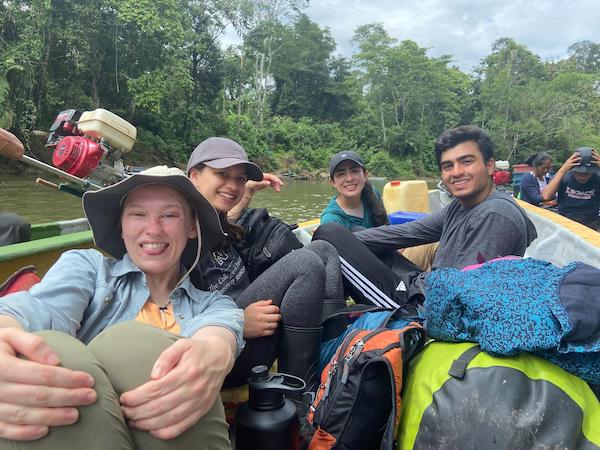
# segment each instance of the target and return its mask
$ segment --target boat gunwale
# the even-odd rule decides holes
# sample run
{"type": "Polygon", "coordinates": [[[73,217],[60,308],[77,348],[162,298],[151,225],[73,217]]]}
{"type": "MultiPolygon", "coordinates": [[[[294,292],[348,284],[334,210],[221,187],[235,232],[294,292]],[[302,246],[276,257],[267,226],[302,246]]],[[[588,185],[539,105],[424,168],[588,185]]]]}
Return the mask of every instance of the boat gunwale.
{"type": "Polygon", "coordinates": [[[82,231],[49,237],[0,247],[0,263],[37,254],[44,253],[64,248],[69,249],[75,246],[94,242],[91,230],[82,231]]]}

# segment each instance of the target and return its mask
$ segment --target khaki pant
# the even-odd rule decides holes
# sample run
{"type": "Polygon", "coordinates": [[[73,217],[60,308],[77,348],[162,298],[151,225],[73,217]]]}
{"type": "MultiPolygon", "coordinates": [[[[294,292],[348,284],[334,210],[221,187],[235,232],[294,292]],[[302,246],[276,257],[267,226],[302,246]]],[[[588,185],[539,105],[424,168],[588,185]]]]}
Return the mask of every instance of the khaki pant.
{"type": "Polygon", "coordinates": [[[409,247],[402,250],[402,255],[424,271],[431,271],[433,261],[439,242],[434,242],[436,243],[425,244],[413,247],[409,247]]]}
{"type": "Polygon", "coordinates": [[[59,355],[63,367],[86,372],[94,376],[97,401],[92,405],[79,408],[80,416],[78,422],[68,426],[52,427],[48,435],[41,439],[29,442],[19,442],[0,439],[0,449],[19,449],[52,450],[56,449],[91,450],[214,450],[231,449],[223,406],[219,395],[209,411],[192,427],[173,440],[162,440],[155,438],[147,432],[128,428],[123,418],[118,399],[123,392],[131,390],[147,381],[153,365],[163,351],[180,337],[152,326],[137,322],[127,322],[110,327],[100,334],[87,346],[76,339],[63,333],[52,331],[39,332],[59,355]]]}

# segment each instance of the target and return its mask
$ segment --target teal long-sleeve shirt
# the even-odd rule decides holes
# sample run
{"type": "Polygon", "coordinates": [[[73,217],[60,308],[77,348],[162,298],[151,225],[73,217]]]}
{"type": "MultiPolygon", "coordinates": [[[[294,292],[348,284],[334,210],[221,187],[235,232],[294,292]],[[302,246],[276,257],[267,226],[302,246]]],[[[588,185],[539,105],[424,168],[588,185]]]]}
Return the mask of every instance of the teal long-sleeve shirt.
{"type": "Polygon", "coordinates": [[[370,228],[374,226],[373,221],[372,214],[369,208],[368,208],[363,201],[364,217],[358,217],[347,214],[336,202],[337,196],[334,196],[329,202],[322,212],[320,219],[321,224],[332,222],[338,223],[348,229],[356,227],[370,228]]]}

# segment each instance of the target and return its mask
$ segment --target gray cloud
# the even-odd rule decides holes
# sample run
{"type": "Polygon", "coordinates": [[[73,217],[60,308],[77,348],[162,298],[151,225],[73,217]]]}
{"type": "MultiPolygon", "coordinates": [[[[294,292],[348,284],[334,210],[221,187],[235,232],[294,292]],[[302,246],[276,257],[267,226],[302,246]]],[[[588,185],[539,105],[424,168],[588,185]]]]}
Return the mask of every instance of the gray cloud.
{"type": "Polygon", "coordinates": [[[312,0],[306,12],[309,17],[321,26],[329,28],[338,46],[337,52],[347,57],[356,51],[351,42],[354,30],[362,24],[382,22],[390,35],[400,41],[406,39],[414,40],[421,47],[429,48],[429,56],[452,55],[454,63],[464,71],[469,71],[490,52],[494,41],[503,37],[511,37],[545,60],[563,57],[572,43],[583,40],[600,42],[600,4],[595,0],[424,0],[417,1],[386,0],[312,0]]]}

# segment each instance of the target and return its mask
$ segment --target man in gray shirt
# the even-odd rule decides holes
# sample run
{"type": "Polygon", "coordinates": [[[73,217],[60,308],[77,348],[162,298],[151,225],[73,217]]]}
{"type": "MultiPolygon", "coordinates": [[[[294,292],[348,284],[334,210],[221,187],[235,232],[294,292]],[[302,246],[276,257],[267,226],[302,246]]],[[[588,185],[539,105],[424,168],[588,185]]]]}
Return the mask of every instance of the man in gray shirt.
{"type": "Polygon", "coordinates": [[[347,292],[358,302],[390,307],[395,307],[408,301],[416,293],[420,293],[423,279],[420,269],[392,250],[440,241],[431,267],[452,267],[459,268],[507,255],[523,255],[527,246],[538,236],[534,226],[525,213],[507,193],[495,190],[491,177],[494,169],[493,143],[487,133],[474,126],[462,126],[445,131],[436,141],[435,153],[443,182],[455,199],[440,211],[413,222],[397,225],[386,225],[357,232],[353,235],[330,223],[320,226],[313,239],[324,239],[334,244],[339,252],[347,292]]]}

